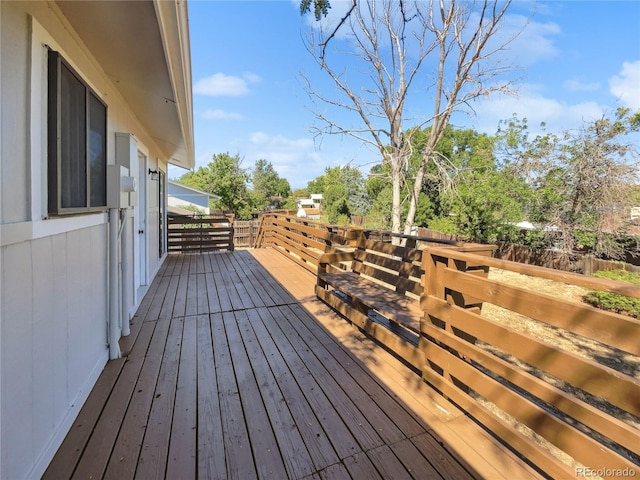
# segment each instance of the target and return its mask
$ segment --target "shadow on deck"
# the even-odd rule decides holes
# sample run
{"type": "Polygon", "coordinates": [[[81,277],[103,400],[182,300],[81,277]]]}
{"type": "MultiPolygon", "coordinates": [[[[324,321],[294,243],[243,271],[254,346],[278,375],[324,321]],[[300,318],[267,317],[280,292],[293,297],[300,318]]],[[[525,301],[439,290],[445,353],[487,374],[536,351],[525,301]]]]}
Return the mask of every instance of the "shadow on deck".
{"type": "Polygon", "coordinates": [[[417,375],[350,326],[314,297],[315,277],[272,249],[195,255],[169,255],[132,321],[132,334],[120,342],[125,358],[109,362],[44,477],[52,479],[71,478],[155,478],[321,479],[528,478],[538,476],[448,402],[430,391],[417,375]]]}

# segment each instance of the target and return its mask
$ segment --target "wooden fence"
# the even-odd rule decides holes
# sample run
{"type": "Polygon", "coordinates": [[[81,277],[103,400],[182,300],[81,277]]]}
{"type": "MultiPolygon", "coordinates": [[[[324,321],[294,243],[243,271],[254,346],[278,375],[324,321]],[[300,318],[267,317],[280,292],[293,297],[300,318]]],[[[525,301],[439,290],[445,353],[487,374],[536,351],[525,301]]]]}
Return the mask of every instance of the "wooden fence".
{"type": "MultiPolygon", "coordinates": [[[[621,269],[640,274],[640,257],[634,256],[628,252],[624,261],[605,260],[596,258],[591,255],[577,253],[570,255],[547,248],[537,248],[505,242],[496,242],[497,246],[494,256],[500,259],[571,272],[581,272],[587,275],[591,275],[597,271],[621,269]]],[[[462,236],[448,234],[420,227],[417,231],[418,235],[457,241],[466,241],[462,236]]]]}
{"type": "MultiPolygon", "coordinates": [[[[404,358],[438,394],[447,397],[536,467],[555,479],[598,475],[604,478],[640,476],[640,321],[627,316],[603,311],[590,306],[485,277],[486,270],[496,269],[581,287],[640,298],[640,286],[497,259],[466,252],[452,239],[441,239],[446,248],[431,239],[415,245],[422,250],[420,266],[423,292],[417,301],[424,312],[416,345],[410,348],[411,358],[404,358]],[[502,311],[502,318],[487,316],[489,308],[502,311]],[[470,297],[483,307],[464,308],[470,297]]],[[[257,245],[277,248],[311,271],[317,271],[317,260],[322,253],[346,248],[362,235],[376,235],[380,233],[337,227],[277,215],[263,217],[257,245]]],[[[403,351],[394,347],[407,340],[395,338],[388,347],[397,352],[403,351]]],[[[384,269],[391,263],[385,259],[384,269]]]]}
{"type": "Polygon", "coordinates": [[[168,253],[197,253],[221,250],[233,251],[234,226],[233,219],[222,215],[202,215],[196,214],[192,216],[174,215],[168,215],[168,253]]]}
{"type": "Polygon", "coordinates": [[[590,275],[598,271],[607,271],[620,269],[635,273],[640,274],[640,266],[618,261],[610,261],[596,258],[592,256],[586,255],[581,259],[583,274],[590,275]]]}
{"type": "Polygon", "coordinates": [[[234,234],[233,243],[236,248],[248,248],[253,247],[258,235],[260,228],[260,220],[240,221],[236,220],[234,223],[234,234]]]}

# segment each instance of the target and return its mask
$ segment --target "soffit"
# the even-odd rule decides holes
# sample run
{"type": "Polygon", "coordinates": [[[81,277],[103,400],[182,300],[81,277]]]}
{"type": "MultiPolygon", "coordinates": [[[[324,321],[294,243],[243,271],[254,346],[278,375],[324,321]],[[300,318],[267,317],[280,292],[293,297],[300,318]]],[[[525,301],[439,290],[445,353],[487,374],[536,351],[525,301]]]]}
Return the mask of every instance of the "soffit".
{"type": "MultiPolygon", "coordinates": [[[[180,110],[174,89],[173,80],[167,62],[167,56],[154,1],[62,1],[56,2],[62,12],[141,122],[155,141],[164,157],[174,164],[187,168],[193,167],[192,132],[182,124],[187,120],[182,118],[185,108],[180,110]]],[[[183,75],[190,81],[190,71],[183,75]]],[[[180,45],[171,48],[181,51],[180,45]]],[[[186,109],[190,113],[192,108],[190,104],[186,109]]],[[[186,61],[190,70],[190,59],[186,61]]]]}

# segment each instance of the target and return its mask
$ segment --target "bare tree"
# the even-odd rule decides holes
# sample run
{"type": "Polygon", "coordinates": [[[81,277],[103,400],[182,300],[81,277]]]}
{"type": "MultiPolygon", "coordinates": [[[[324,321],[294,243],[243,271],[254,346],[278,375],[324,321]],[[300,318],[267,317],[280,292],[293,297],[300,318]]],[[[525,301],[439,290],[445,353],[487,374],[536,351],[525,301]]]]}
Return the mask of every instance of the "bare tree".
{"type": "Polygon", "coordinates": [[[340,124],[319,108],[313,110],[319,122],[317,133],[345,134],[355,137],[379,152],[383,163],[389,164],[393,189],[392,230],[399,233],[402,227],[401,208],[404,201],[410,201],[404,227],[405,233],[409,233],[415,218],[418,196],[430,171],[437,172],[441,184],[450,185],[450,165],[447,159],[437,154],[435,148],[444,133],[453,113],[459,110],[469,110],[471,101],[497,91],[508,92],[509,83],[498,83],[495,78],[513,68],[492,60],[513,38],[493,42],[511,0],[459,1],[352,0],[351,7],[336,25],[318,34],[311,32],[307,46],[317,63],[331,78],[337,91],[335,97],[320,93],[304,75],[308,92],[313,100],[354,113],[359,117],[359,126],[340,124]],[[428,138],[420,154],[421,159],[414,178],[406,179],[413,133],[429,125],[428,138]],[[433,101],[430,113],[418,113],[418,118],[405,118],[407,101],[411,93],[413,103],[423,105],[433,101]],[[328,42],[339,34],[349,42],[351,49],[343,50],[330,58],[328,42]],[[338,66],[347,54],[352,61],[348,69],[338,66]],[[361,72],[354,87],[352,71],[361,72]],[[410,119],[416,128],[405,128],[410,119]]]}
{"type": "Polygon", "coordinates": [[[496,151],[502,157],[505,167],[524,180],[532,192],[529,208],[529,220],[543,225],[549,246],[559,247],[568,260],[580,245],[592,247],[597,256],[614,258],[623,256],[625,250],[616,237],[628,228],[629,213],[637,199],[634,195],[637,191],[640,170],[638,140],[640,129],[640,111],[633,112],[629,109],[619,108],[612,114],[603,114],[600,118],[585,120],[579,129],[565,131],[560,134],[544,133],[531,138],[526,119],[520,120],[516,117],[502,123],[497,136],[496,151]]]}
{"type": "Polygon", "coordinates": [[[620,259],[624,253],[622,246],[616,241],[615,234],[624,231],[624,222],[633,203],[632,194],[638,183],[638,148],[630,136],[640,129],[640,112],[632,113],[627,109],[618,109],[613,118],[605,116],[587,123],[576,133],[566,132],[558,142],[558,152],[553,166],[563,172],[563,181],[553,184],[557,196],[562,199],[551,210],[550,221],[562,231],[562,251],[572,253],[576,246],[576,236],[580,231],[593,232],[593,251],[596,255],[620,259]]]}

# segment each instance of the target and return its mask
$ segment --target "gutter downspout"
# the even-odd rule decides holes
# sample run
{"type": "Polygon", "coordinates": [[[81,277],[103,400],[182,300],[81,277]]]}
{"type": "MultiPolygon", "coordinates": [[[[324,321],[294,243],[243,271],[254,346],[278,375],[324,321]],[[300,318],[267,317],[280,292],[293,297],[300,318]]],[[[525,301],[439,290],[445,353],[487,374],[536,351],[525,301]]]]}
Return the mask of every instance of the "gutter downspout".
{"type": "Polygon", "coordinates": [[[129,306],[127,302],[127,294],[129,290],[128,273],[129,256],[128,253],[128,237],[127,232],[124,231],[128,223],[128,216],[129,208],[123,210],[122,225],[120,231],[120,235],[122,239],[121,254],[122,296],[122,313],[121,317],[122,321],[121,330],[121,336],[130,336],[129,311],[129,306]]]}
{"type": "Polygon", "coordinates": [[[119,275],[118,268],[118,231],[119,209],[110,207],[109,212],[109,323],[108,334],[109,356],[110,360],[116,359],[121,357],[119,345],[120,332],[119,319],[120,308],[119,307],[119,298],[118,279],[119,275]]]}

